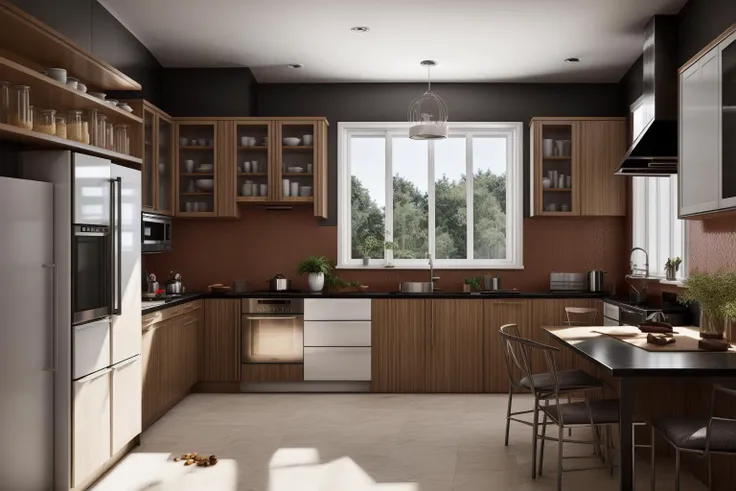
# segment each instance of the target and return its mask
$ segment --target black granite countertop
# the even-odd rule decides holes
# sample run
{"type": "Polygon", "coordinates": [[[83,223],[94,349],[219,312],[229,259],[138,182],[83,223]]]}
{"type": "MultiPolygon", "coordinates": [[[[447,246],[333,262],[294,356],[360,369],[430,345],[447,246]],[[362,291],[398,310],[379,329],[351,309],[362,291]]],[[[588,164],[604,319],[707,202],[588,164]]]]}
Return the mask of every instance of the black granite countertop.
{"type": "Polygon", "coordinates": [[[207,293],[188,293],[166,302],[160,301],[144,301],[142,305],[142,315],[147,314],[201,298],[228,298],[232,299],[253,298],[377,298],[428,299],[432,298],[441,299],[507,299],[511,298],[528,299],[554,299],[577,298],[604,298],[604,294],[600,293],[580,292],[516,292],[508,291],[493,293],[469,293],[436,291],[431,293],[367,292],[323,292],[319,293],[301,292],[278,293],[274,292],[254,292],[221,294],[207,293]]]}

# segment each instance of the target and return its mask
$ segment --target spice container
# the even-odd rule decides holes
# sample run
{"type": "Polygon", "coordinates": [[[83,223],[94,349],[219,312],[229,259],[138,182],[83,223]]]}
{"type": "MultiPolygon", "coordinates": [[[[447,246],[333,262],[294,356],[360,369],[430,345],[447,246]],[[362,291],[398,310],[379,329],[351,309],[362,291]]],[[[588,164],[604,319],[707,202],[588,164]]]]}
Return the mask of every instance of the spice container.
{"type": "Polygon", "coordinates": [[[82,111],[78,110],[69,110],[67,117],[67,139],[79,142],[83,142],[83,124],[82,111]]]}
{"type": "Polygon", "coordinates": [[[9,123],[10,103],[10,89],[11,85],[10,82],[0,81],[0,123],[9,123]]]}
{"type": "Polygon", "coordinates": [[[56,111],[52,109],[37,109],[35,116],[33,130],[50,135],[55,135],[56,131],[55,122],[55,117],[56,111]]]}
{"type": "Polygon", "coordinates": [[[122,124],[115,126],[114,133],[114,140],[115,146],[114,150],[120,153],[129,154],[130,148],[129,148],[128,125],[122,124]]]}
{"type": "Polygon", "coordinates": [[[56,115],[55,119],[55,123],[56,127],[55,130],[55,134],[57,137],[67,139],[67,128],[66,117],[56,115]]]}
{"type": "Polygon", "coordinates": [[[30,101],[30,86],[18,85],[12,88],[11,92],[10,119],[10,123],[18,127],[29,130],[33,129],[33,119],[30,101]]]}

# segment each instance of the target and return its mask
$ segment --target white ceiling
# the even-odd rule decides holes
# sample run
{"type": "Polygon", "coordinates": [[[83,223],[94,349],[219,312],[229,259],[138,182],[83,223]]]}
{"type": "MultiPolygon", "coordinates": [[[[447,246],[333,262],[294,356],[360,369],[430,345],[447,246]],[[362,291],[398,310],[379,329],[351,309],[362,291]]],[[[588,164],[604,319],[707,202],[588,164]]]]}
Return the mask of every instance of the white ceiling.
{"type": "Polygon", "coordinates": [[[145,44],[165,67],[250,67],[258,82],[405,82],[426,80],[426,71],[418,63],[424,59],[436,59],[440,65],[432,71],[432,80],[450,82],[617,82],[642,52],[643,27],[653,14],[677,13],[687,0],[149,0],[100,0],[112,13],[145,44]],[[370,32],[362,34],[351,32],[352,26],[369,26],[370,32]],[[575,56],[583,59],[579,64],[564,63],[563,59],[575,56]],[[290,63],[302,63],[303,69],[291,69],[285,66],[290,63]]]}

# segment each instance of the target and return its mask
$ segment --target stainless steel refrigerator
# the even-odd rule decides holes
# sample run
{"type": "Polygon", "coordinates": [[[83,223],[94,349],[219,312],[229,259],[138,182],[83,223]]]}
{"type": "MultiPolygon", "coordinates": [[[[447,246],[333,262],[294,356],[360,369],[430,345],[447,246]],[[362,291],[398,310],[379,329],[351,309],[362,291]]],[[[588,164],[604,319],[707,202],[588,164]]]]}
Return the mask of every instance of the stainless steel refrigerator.
{"type": "Polygon", "coordinates": [[[45,432],[47,447],[53,448],[54,473],[53,484],[34,489],[67,489],[84,488],[99,474],[102,467],[141,433],[141,414],[141,180],[139,171],[120,166],[101,158],[63,151],[59,152],[26,152],[22,154],[22,173],[24,178],[53,183],[54,192],[53,245],[54,282],[53,313],[47,313],[47,319],[53,319],[52,351],[56,353],[54,374],[53,431],[45,432]]]}

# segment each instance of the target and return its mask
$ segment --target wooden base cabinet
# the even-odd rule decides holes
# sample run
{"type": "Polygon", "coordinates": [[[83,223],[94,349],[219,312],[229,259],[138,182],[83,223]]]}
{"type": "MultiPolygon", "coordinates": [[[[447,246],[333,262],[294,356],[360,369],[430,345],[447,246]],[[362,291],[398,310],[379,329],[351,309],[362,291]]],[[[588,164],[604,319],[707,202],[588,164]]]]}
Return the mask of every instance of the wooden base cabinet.
{"type": "Polygon", "coordinates": [[[484,392],[495,393],[509,392],[508,373],[504,352],[499,333],[500,327],[507,324],[516,324],[522,336],[531,338],[532,326],[530,312],[530,305],[538,300],[510,299],[502,300],[482,300],[484,312],[484,339],[483,343],[484,355],[484,381],[483,386],[484,392]]]}
{"type": "Polygon", "coordinates": [[[240,329],[241,307],[240,299],[205,299],[205,306],[203,372],[201,380],[205,382],[238,382],[240,378],[241,361],[240,356],[240,329]]]}

